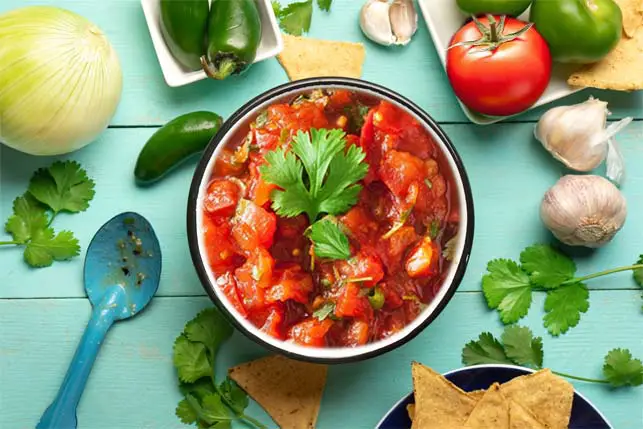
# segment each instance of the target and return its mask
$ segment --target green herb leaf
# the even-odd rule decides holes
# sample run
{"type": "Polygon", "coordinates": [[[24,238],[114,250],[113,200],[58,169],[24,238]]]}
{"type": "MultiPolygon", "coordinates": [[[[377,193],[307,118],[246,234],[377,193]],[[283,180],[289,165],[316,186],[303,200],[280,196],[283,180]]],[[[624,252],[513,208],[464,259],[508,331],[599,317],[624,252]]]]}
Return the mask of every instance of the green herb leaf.
{"type": "Polygon", "coordinates": [[[603,370],[605,376],[612,386],[617,387],[629,385],[630,386],[638,386],[643,384],[643,362],[639,359],[634,359],[630,351],[626,349],[613,349],[606,355],[603,370]]]}
{"type": "Polygon", "coordinates": [[[187,383],[183,382],[179,383],[179,389],[181,393],[185,396],[191,394],[200,399],[212,393],[216,393],[211,379],[208,377],[206,378],[202,378],[193,383],[187,383]]]}
{"type": "Polygon", "coordinates": [[[232,419],[229,411],[222,402],[221,397],[217,394],[211,394],[202,399],[202,412],[200,417],[208,423],[212,424],[224,421],[228,421],[232,419]]]}
{"type": "Polygon", "coordinates": [[[506,355],[502,345],[490,332],[485,332],[480,334],[478,340],[471,341],[464,346],[462,353],[462,360],[464,364],[468,366],[482,364],[514,364],[506,355]]]}
{"type": "Polygon", "coordinates": [[[506,355],[510,360],[519,365],[538,369],[542,367],[543,363],[543,346],[541,337],[534,337],[532,331],[528,328],[515,325],[506,327],[502,335],[502,341],[506,355]]]}
{"type": "Polygon", "coordinates": [[[234,333],[232,328],[223,317],[220,312],[213,308],[209,308],[202,311],[192,320],[186,324],[184,332],[186,337],[191,341],[201,343],[207,347],[213,357],[216,354],[220,345],[234,333]]]}
{"type": "Polygon", "coordinates": [[[292,217],[305,212],[312,224],[320,213],[339,214],[349,209],[356,202],[361,186],[356,183],[364,177],[369,167],[363,162],[365,155],[361,149],[353,145],[345,152],[345,133],[341,130],[312,129],[309,134],[299,131],[293,140],[291,150],[286,153],[283,148],[269,152],[264,156],[268,164],[260,166],[260,171],[265,181],[276,185],[282,190],[274,190],[271,196],[273,209],[281,216],[292,217]],[[304,179],[304,169],[307,178],[306,185],[304,179]]]}
{"type": "Polygon", "coordinates": [[[54,163],[48,168],[41,168],[35,173],[30,182],[28,190],[37,200],[48,206],[56,213],[63,210],[75,213],[86,210],[89,206],[89,201],[93,199],[95,193],[93,180],[89,179],[85,170],[81,168],[80,164],[74,161],[59,162],[59,161],[54,163]]]}
{"type": "Polygon", "coordinates": [[[232,380],[228,376],[221,384],[219,388],[221,395],[225,398],[227,403],[229,403],[233,411],[238,414],[242,413],[247,407],[249,403],[248,395],[232,380]]]}
{"type": "Polygon", "coordinates": [[[77,240],[70,231],[62,231],[55,236],[53,229],[48,228],[35,231],[31,239],[27,244],[24,253],[24,258],[27,263],[33,267],[43,267],[50,266],[54,261],[60,261],[67,260],[78,255],[80,251],[80,247],[77,240]]]}
{"type": "MultiPolygon", "coordinates": [[[[633,276],[636,283],[641,287],[643,287],[643,268],[640,268],[633,271],[633,276]]],[[[643,255],[641,255],[636,263],[637,264],[643,264],[643,255]]]]}
{"type": "Polygon", "coordinates": [[[273,11],[276,17],[279,18],[282,8],[281,4],[277,1],[276,0],[272,0],[271,3],[273,11]]]}
{"type": "Polygon", "coordinates": [[[284,8],[279,8],[278,16],[281,29],[285,32],[296,36],[300,36],[304,33],[307,33],[310,29],[311,22],[312,18],[313,6],[312,0],[306,0],[304,1],[291,3],[284,8]]]}
{"type": "Polygon", "coordinates": [[[313,317],[314,317],[321,321],[333,315],[335,308],[335,304],[331,302],[327,302],[324,304],[319,308],[313,312],[313,317]]]}
{"type": "Polygon", "coordinates": [[[332,3],[332,0],[317,0],[317,3],[320,9],[325,11],[329,11],[332,3]]]}
{"type": "Polygon", "coordinates": [[[37,232],[47,228],[48,221],[45,209],[37,200],[27,193],[22,196],[16,198],[13,203],[13,215],[7,221],[5,225],[5,230],[12,235],[13,240],[24,243],[30,239],[37,232]]]}
{"type": "Polygon", "coordinates": [[[489,273],[484,276],[482,280],[482,289],[488,305],[491,308],[498,309],[502,322],[506,324],[514,323],[526,315],[531,304],[532,298],[532,292],[529,277],[516,262],[506,259],[497,259],[489,262],[487,268],[489,273]]]}
{"type": "Polygon", "coordinates": [[[536,244],[527,248],[521,253],[520,258],[522,268],[529,274],[531,281],[535,284],[549,289],[558,287],[564,282],[573,278],[576,271],[576,266],[573,260],[559,251],[548,245],[536,244]]]}
{"type": "Polygon", "coordinates": [[[555,336],[565,332],[570,328],[576,326],[580,320],[580,314],[586,312],[589,308],[589,292],[584,284],[580,283],[575,283],[570,285],[566,285],[553,290],[548,291],[544,306],[546,313],[544,317],[544,325],[551,334],[555,336]]]}
{"type": "Polygon", "coordinates": [[[206,352],[206,347],[201,343],[191,342],[185,335],[180,335],[176,340],[174,344],[174,354],[173,359],[174,365],[177,369],[178,374],[180,381],[191,383],[196,381],[202,377],[209,377],[212,371],[206,352]]]}
{"type": "Polygon", "coordinates": [[[335,222],[327,217],[311,224],[306,234],[314,244],[314,253],[316,257],[330,259],[338,259],[343,260],[347,259],[351,256],[348,238],[335,222]]]}
{"type": "Polygon", "coordinates": [[[198,416],[197,412],[193,408],[190,404],[187,399],[182,399],[178,404],[175,411],[176,416],[180,419],[182,423],[187,424],[192,424],[197,422],[198,416]]]}

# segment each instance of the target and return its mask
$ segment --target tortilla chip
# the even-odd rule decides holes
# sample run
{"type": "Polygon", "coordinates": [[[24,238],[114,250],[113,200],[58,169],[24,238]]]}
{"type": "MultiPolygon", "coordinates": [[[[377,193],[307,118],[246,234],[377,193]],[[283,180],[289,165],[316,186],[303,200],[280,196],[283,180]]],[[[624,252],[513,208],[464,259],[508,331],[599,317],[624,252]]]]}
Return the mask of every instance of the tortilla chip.
{"type": "Polygon", "coordinates": [[[340,42],[314,39],[283,34],[284,50],[278,55],[278,59],[291,81],[313,77],[336,76],[357,78],[361,77],[365,54],[365,47],[360,43],[340,42]]]}
{"type": "Polygon", "coordinates": [[[413,421],[415,412],[415,405],[413,404],[408,404],[406,407],[407,412],[410,420],[413,421]]]}
{"type": "Polygon", "coordinates": [[[270,415],[281,429],[311,429],[315,426],[326,381],[327,371],[327,366],[302,362],[288,359],[282,356],[270,356],[239,365],[229,370],[229,376],[270,415]]]}
{"type": "Polygon", "coordinates": [[[415,409],[412,429],[460,429],[475,407],[476,401],[468,396],[468,394],[431,369],[416,362],[412,363],[412,374],[415,398],[415,409]]]}
{"type": "Polygon", "coordinates": [[[509,425],[509,405],[506,399],[500,390],[500,384],[494,383],[487,391],[477,404],[466,421],[464,427],[466,429],[487,429],[491,428],[498,429],[508,429],[509,425]]]}
{"type": "Polygon", "coordinates": [[[485,390],[474,390],[476,391],[468,392],[467,394],[470,398],[474,399],[476,402],[482,399],[486,392],[485,390]]]}
{"type": "Polygon", "coordinates": [[[501,391],[508,400],[513,400],[532,412],[537,419],[550,429],[567,429],[570,417],[574,392],[571,384],[559,377],[552,374],[548,368],[532,374],[515,378],[501,386],[501,391]]]}
{"type": "Polygon", "coordinates": [[[643,25],[637,29],[632,38],[623,37],[617,45],[607,56],[597,63],[584,66],[568,78],[568,84],[574,86],[589,87],[625,91],[643,90],[643,25]]]}
{"type": "Polygon", "coordinates": [[[615,0],[622,12],[623,28],[623,32],[627,37],[632,38],[639,27],[643,26],[643,2],[640,0],[615,0]]]}
{"type": "Polygon", "coordinates": [[[515,401],[509,401],[509,429],[547,429],[543,424],[534,417],[532,413],[527,410],[515,401]]]}

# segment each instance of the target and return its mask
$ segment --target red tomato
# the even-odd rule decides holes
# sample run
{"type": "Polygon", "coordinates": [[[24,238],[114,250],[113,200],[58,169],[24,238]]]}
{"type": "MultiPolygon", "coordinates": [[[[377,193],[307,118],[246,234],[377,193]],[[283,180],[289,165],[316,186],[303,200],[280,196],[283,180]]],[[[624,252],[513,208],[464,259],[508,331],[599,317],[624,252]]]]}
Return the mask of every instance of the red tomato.
{"type": "Polygon", "coordinates": [[[240,248],[246,252],[250,252],[261,246],[262,247],[268,248],[272,245],[276,228],[276,217],[274,213],[269,212],[251,201],[244,199],[240,200],[238,209],[233,220],[232,234],[240,248]]]}
{"type": "Polygon", "coordinates": [[[328,319],[328,318],[321,321],[315,318],[308,318],[301,322],[292,326],[288,332],[288,336],[292,341],[301,345],[317,347],[324,347],[326,344],[326,334],[333,324],[332,320],[328,319]]]}
{"type": "Polygon", "coordinates": [[[406,262],[406,270],[410,278],[424,277],[435,274],[437,267],[437,251],[434,244],[429,237],[424,237],[421,241],[417,243],[409,253],[406,262]]]}
{"type": "Polygon", "coordinates": [[[208,185],[208,189],[204,201],[204,209],[211,214],[221,216],[230,216],[234,213],[240,194],[240,189],[238,185],[232,181],[223,179],[224,180],[215,179],[208,185]]]}
{"type": "Polygon", "coordinates": [[[223,275],[217,278],[217,285],[219,285],[227,298],[231,304],[242,316],[247,317],[248,313],[243,306],[237,288],[237,284],[235,279],[232,273],[228,272],[223,275]]]}
{"type": "Polygon", "coordinates": [[[249,192],[252,200],[259,206],[263,206],[270,201],[270,196],[272,191],[278,187],[276,185],[264,181],[259,171],[259,165],[255,162],[251,162],[249,166],[251,183],[249,192]]]}
{"type": "Polygon", "coordinates": [[[275,270],[273,278],[273,284],[266,293],[266,298],[267,302],[284,302],[290,299],[305,304],[309,302],[309,295],[313,288],[313,283],[312,276],[301,268],[301,266],[294,264],[290,264],[285,268],[279,268],[275,270]]]}
{"type": "Polygon", "coordinates": [[[369,278],[372,280],[360,281],[365,287],[372,287],[384,277],[384,271],[382,263],[378,256],[372,252],[362,249],[355,255],[346,261],[338,261],[337,266],[339,271],[346,279],[358,279],[369,278]]]}
{"type": "Polygon", "coordinates": [[[284,309],[282,304],[275,304],[269,306],[264,309],[255,311],[250,314],[249,320],[262,331],[276,338],[283,339],[284,336],[282,330],[284,315],[284,309]]]}
{"type": "Polygon", "coordinates": [[[370,320],[373,314],[373,310],[369,302],[367,297],[360,293],[360,287],[353,283],[348,283],[342,287],[338,296],[334,313],[338,317],[355,317],[366,320],[370,320]]]}
{"type": "Polygon", "coordinates": [[[214,271],[218,273],[234,267],[235,249],[233,242],[230,236],[231,229],[228,223],[216,222],[217,219],[213,219],[209,216],[204,216],[203,228],[204,232],[206,247],[210,265],[214,271]]]}
{"type": "Polygon", "coordinates": [[[425,175],[425,165],[421,159],[406,152],[400,152],[393,150],[389,150],[386,154],[380,169],[380,175],[382,180],[395,196],[404,196],[408,191],[411,184],[415,182],[420,183],[425,175]]]}
{"type": "MultiPolygon", "coordinates": [[[[545,39],[532,27],[516,39],[502,43],[494,49],[484,50],[489,45],[475,46],[458,46],[450,48],[447,53],[446,71],[456,96],[471,109],[483,114],[495,116],[505,116],[519,113],[527,109],[535,103],[546,89],[550,79],[552,62],[550,52],[545,39]]],[[[464,25],[452,38],[451,45],[461,42],[475,41],[483,37],[473,21],[464,25]]],[[[518,31],[528,24],[512,17],[506,17],[503,36],[518,31]]],[[[489,28],[489,20],[480,16],[479,21],[489,28]]]]}
{"type": "Polygon", "coordinates": [[[249,256],[244,264],[235,271],[235,273],[238,279],[248,282],[255,282],[258,287],[265,288],[270,287],[272,281],[272,277],[274,266],[274,260],[270,253],[265,248],[256,248],[249,256]]]}

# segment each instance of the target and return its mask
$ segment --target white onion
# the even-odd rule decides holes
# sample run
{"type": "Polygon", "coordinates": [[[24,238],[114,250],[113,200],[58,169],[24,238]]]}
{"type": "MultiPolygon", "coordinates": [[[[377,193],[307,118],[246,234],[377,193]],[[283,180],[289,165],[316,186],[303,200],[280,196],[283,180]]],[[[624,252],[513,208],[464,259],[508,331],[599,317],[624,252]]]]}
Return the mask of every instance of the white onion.
{"type": "Polygon", "coordinates": [[[81,16],[61,8],[45,6],[35,6],[17,9],[0,15],[0,142],[25,153],[36,155],[56,155],[74,151],[92,142],[108,125],[117,107],[122,91],[122,75],[119,61],[115,52],[104,34],[93,24],[81,16]]]}

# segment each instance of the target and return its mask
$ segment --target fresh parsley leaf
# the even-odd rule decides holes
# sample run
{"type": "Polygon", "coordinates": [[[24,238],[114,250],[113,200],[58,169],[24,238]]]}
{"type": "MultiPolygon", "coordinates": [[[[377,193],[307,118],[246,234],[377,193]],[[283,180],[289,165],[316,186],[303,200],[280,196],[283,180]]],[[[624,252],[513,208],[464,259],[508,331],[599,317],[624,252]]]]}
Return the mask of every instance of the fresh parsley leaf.
{"type": "Polygon", "coordinates": [[[580,320],[580,314],[586,312],[589,308],[589,292],[585,285],[581,283],[574,283],[574,284],[562,286],[556,289],[548,291],[544,306],[546,313],[544,317],[544,325],[551,334],[555,336],[565,332],[570,328],[576,326],[580,320]]]}
{"type": "Polygon", "coordinates": [[[22,196],[16,198],[13,203],[13,215],[7,221],[5,225],[5,230],[12,235],[13,239],[23,244],[39,231],[43,230],[47,228],[48,220],[45,209],[34,197],[27,193],[22,196]]]}
{"type": "Polygon", "coordinates": [[[353,144],[345,151],[346,142],[343,130],[312,129],[309,134],[299,131],[293,140],[290,151],[286,152],[281,148],[269,152],[264,156],[268,164],[260,166],[260,171],[265,181],[275,184],[282,189],[273,191],[271,196],[273,209],[280,216],[293,217],[305,212],[312,224],[320,213],[339,214],[349,209],[356,202],[361,186],[356,183],[364,177],[369,167],[364,161],[365,153],[353,144]]]}
{"type": "Polygon", "coordinates": [[[178,404],[175,411],[176,416],[180,419],[182,423],[187,424],[191,424],[196,423],[198,418],[198,414],[190,404],[187,399],[182,399],[178,404]]]}
{"type": "Polygon", "coordinates": [[[277,1],[276,0],[272,0],[271,3],[272,8],[274,13],[277,18],[279,18],[282,8],[281,4],[277,1]]]}
{"type": "Polygon", "coordinates": [[[629,385],[630,386],[638,386],[643,384],[643,362],[639,359],[634,359],[630,351],[626,349],[617,349],[611,350],[606,356],[603,371],[606,378],[612,386],[617,387],[629,385]]]}
{"type": "Polygon", "coordinates": [[[526,248],[520,255],[520,260],[522,267],[529,275],[532,283],[549,289],[558,287],[564,282],[573,278],[576,271],[576,266],[573,260],[559,251],[548,245],[541,244],[537,244],[526,248]]]}
{"type": "Polygon", "coordinates": [[[332,3],[332,0],[317,0],[318,7],[322,10],[327,11],[329,11],[332,3]]]}
{"type": "Polygon", "coordinates": [[[502,335],[502,341],[506,355],[511,361],[519,365],[538,369],[542,367],[543,363],[543,346],[541,337],[535,337],[529,328],[515,325],[506,327],[502,335]]]}
{"type": "Polygon", "coordinates": [[[464,346],[462,353],[462,360],[464,364],[468,366],[482,364],[514,364],[506,355],[502,345],[490,332],[485,332],[480,334],[478,340],[471,341],[464,346]]]}
{"type": "Polygon", "coordinates": [[[292,35],[299,36],[309,31],[312,19],[313,5],[312,0],[306,0],[304,1],[291,3],[287,6],[283,8],[280,8],[278,15],[280,26],[283,31],[292,35]]]}
{"type": "Polygon", "coordinates": [[[35,173],[30,182],[28,190],[37,200],[50,207],[55,214],[61,211],[68,211],[74,213],[84,211],[89,207],[89,203],[93,198],[95,193],[93,180],[89,179],[85,170],[81,168],[80,164],[74,161],[59,162],[59,161],[54,163],[48,168],[41,168],[35,173]]]}
{"type": "Polygon", "coordinates": [[[230,408],[237,414],[242,413],[247,407],[249,403],[248,395],[232,380],[228,377],[220,384],[219,391],[224,398],[225,398],[227,403],[230,404],[230,408]]]}
{"type": "Polygon", "coordinates": [[[491,308],[498,309],[502,322],[506,324],[514,323],[526,315],[531,304],[532,298],[532,291],[528,275],[526,274],[516,262],[506,259],[497,259],[489,262],[487,268],[489,273],[484,276],[482,280],[482,289],[488,305],[491,308]]]}
{"type": "MultiPolygon", "coordinates": [[[[200,417],[208,423],[212,424],[221,422],[222,421],[228,421],[232,420],[229,410],[226,408],[218,394],[212,394],[204,397],[201,404],[202,406],[202,411],[200,417]]],[[[217,428],[221,427],[217,423],[217,428]]]]}
{"type": "Polygon", "coordinates": [[[80,251],[80,247],[77,240],[70,231],[62,231],[55,235],[53,229],[49,228],[35,231],[31,239],[26,245],[24,253],[24,258],[27,263],[34,267],[43,267],[50,266],[54,261],[64,261],[78,255],[80,251]]]}
{"type": "Polygon", "coordinates": [[[209,308],[202,311],[192,320],[186,324],[184,332],[186,337],[192,342],[197,342],[206,346],[213,357],[217,353],[219,346],[232,335],[233,329],[216,309],[209,308]]]}
{"type": "Polygon", "coordinates": [[[324,304],[319,308],[313,312],[313,317],[314,317],[321,321],[333,315],[335,308],[335,304],[331,302],[328,302],[324,304]]]}
{"type": "Polygon", "coordinates": [[[314,253],[316,257],[330,259],[339,259],[344,260],[350,258],[351,254],[348,239],[346,235],[335,222],[327,217],[313,223],[308,230],[306,234],[314,244],[314,253]]]}
{"type": "Polygon", "coordinates": [[[179,389],[181,393],[185,396],[191,394],[196,397],[200,399],[212,393],[216,393],[210,377],[206,378],[202,378],[193,383],[187,383],[181,382],[179,385],[179,389]]]}
{"type": "Polygon", "coordinates": [[[180,381],[191,383],[196,381],[202,377],[209,377],[213,370],[212,369],[206,353],[206,347],[201,343],[191,342],[185,335],[181,335],[175,340],[173,352],[174,350],[173,362],[177,370],[180,381]]]}

